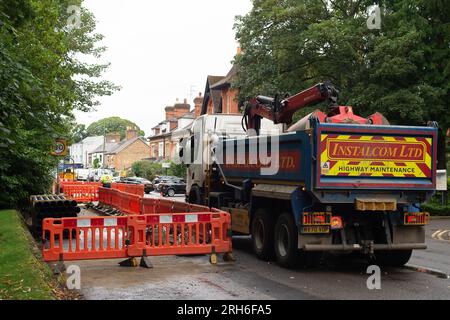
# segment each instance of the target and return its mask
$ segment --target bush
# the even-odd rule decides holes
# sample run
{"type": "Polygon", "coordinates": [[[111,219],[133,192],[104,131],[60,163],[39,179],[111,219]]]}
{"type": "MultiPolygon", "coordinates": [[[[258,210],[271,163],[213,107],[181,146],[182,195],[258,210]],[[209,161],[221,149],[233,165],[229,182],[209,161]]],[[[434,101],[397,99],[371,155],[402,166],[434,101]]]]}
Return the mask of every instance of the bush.
{"type": "Polygon", "coordinates": [[[428,212],[432,215],[437,216],[450,216],[450,206],[449,204],[445,205],[440,204],[440,202],[435,202],[434,198],[433,201],[430,202],[422,205],[422,209],[426,212],[428,212]]]}
{"type": "MultiPolygon", "coordinates": [[[[443,193],[439,192],[427,203],[421,205],[423,206],[421,206],[424,211],[428,212],[432,215],[443,216],[450,216],[450,193],[447,192],[447,205],[443,205],[442,202],[442,194],[443,193]]],[[[447,181],[447,189],[450,190],[450,178],[448,178],[447,181]]]]}
{"type": "Polygon", "coordinates": [[[163,168],[161,163],[152,162],[147,160],[142,160],[144,161],[139,161],[134,163],[131,170],[133,175],[140,177],[145,178],[151,181],[157,176],[166,175],[175,176],[183,178],[187,177],[186,176],[186,166],[181,164],[176,164],[171,161],[171,167],[167,169],[163,168]]]}
{"type": "Polygon", "coordinates": [[[164,171],[163,170],[162,165],[158,163],[154,163],[146,160],[141,161],[135,162],[132,166],[132,173],[136,176],[140,177],[145,178],[151,181],[158,175],[162,175],[164,171]]]}

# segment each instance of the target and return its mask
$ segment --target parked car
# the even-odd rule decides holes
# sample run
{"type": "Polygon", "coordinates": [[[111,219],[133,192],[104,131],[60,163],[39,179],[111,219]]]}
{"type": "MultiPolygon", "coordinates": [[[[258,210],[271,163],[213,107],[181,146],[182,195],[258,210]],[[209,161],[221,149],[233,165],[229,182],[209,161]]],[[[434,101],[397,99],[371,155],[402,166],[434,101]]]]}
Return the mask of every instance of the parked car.
{"type": "Polygon", "coordinates": [[[116,174],[115,176],[114,174],[112,181],[115,183],[121,183],[122,179],[120,175],[116,174]]]}
{"type": "Polygon", "coordinates": [[[178,177],[172,176],[158,176],[152,181],[154,189],[154,190],[159,192],[160,191],[159,186],[160,183],[175,179],[179,179],[178,177]]]}
{"type": "Polygon", "coordinates": [[[169,179],[161,182],[158,187],[159,190],[163,196],[167,196],[172,197],[176,195],[177,194],[185,194],[186,190],[186,183],[181,179],[169,179]]]}
{"type": "Polygon", "coordinates": [[[122,183],[129,184],[137,184],[144,185],[144,190],[146,194],[148,194],[152,191],[154,190],[153,184],[148,180],[143,178],[137,177],[127,177],[129,178],[124,178],[122,181],[122,183]]]}
{"type": "Polygon", "coordinates": [[[76,179],[79,181],[89,181],[90,171],[89,169],[76,169],[75,171],[76,179]]]}

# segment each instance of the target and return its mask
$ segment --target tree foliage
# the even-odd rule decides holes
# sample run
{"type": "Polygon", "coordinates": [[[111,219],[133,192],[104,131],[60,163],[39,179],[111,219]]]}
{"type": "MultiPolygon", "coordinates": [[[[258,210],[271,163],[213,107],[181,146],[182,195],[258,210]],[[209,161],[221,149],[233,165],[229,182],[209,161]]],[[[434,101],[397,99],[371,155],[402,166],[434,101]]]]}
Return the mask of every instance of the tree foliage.
{"type": "MultiPolygon", "coordinates": [[[[369,30],[366,22],[368,17],[367,10],[375,1],[323,0],[254,0],[251,12],[246,16],[238,17],[235,26],[237,39],[241,45],[243,53],[235,58],[240,71],[234,85],[241,89],[240,100],[259,94],[272,95],[289,92],[293,94],[322,81],[330,80],[341,92],[340,104],[353,105],[357,113],[367,116],[375,112],[382,112],[393,124],[422,125],[430,120],[437,120],[446,129],[450,124],[450,101],[449,97],[450,83],[450,7],[446,0],[396,0],[376,1],[382,11],[380,30],[369,30]]],[[[312,112],[311,108],[301,112],[297,116],[312,112]]]]}
{"type": "Polygon", "coordinates": [[[81,24],[79,28],[71,29],[66,26],[70,15],[67,11],[68,6],[76,4],[81,5],[81,1],[57,0],[10,0],[0,2],[0,207],[10,207],[25,204],[29,194],[48,193],[52,170],[58,161],[50,156],[50,148],[55,138],[69,138],[70,126],[74,119],[73,110],[89,111],[98,104],[96,97],[111,94],[118,88],[110,82],[98,79],[109,65],[90,64],[79,61],[85,56],[100,57],[105,48],[95,45],[103,37],[95,33],[95,21],[93,15],[85,9],[81,9],[81,24]]]}
{"type": "Polygon", "coordinates": [[[138,177],[142,177],[147,179],[151,181],[157,176],[166,175],[174,176],[182,178],[185,178],[186,174],[186,166],[181,164],[176,164],[171,161],[171,167],[166,170],[166,169],[162,167],[162,163],[147,161],[149,160],[139,161],[134,163],[131,170],[134,175],[138,177]]]}
{"type": "Polygon", "coordinates": [[[114,133],[118,132],[121,136],[121,140],[125,138],[127,128],[130,127],[136,128],[139,136],[145,136],[145,132],[141,130],[137,125],[129,120],[123,119],[119,117],[111,117],[103,119],[93,123],[87,128],[86,132],[87,136],[91,136],[102,135],[109,133],[114,133]]]}

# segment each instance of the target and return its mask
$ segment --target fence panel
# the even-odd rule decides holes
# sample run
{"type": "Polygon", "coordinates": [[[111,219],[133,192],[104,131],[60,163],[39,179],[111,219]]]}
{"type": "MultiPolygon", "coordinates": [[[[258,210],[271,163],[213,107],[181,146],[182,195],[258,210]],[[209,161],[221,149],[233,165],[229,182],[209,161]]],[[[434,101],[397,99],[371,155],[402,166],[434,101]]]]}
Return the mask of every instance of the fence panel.
{"type": "Polygon", "coordinates": [[[45,219],[43,223],[43,231],[42,236],[44,240],[43,255],[45,261],[59,261],[126,258],[148,256],[232,253],[231,230],[231,219],[228,213],[218,211],[214,212],[141,215],[130,215],[126,217],[114,218],[93,217],[81,218],[45,219]]]}
{"type": "Polygon", "coordinates": [[[107,218],[93,217],[91,218],[75,218],[53,219],[45,219],[43,223],[43,230],[42,239],[44,239],[43,252],[44,261],[73,260],[106,259],[121,258],[127,258],[126,245],[127,231],[126,227],[127,223],[127,218],[107,218]]]}
{"type": "Polygon", "coordinates": [[[87,203],[97,201],[99,200],[99,193],[98,195],[99,186],[97,185],[90,185],[84,184],[86,185],[68,185],[64,186],[64,195],[68,198],[75,200],[80,203],[87,203]]]}

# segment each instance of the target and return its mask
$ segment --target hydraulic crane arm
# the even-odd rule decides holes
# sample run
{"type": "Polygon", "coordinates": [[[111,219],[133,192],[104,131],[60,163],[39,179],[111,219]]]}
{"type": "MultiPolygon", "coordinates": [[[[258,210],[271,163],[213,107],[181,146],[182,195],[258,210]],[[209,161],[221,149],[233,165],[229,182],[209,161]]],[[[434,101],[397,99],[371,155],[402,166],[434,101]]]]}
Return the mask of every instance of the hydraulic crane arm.
{"type": "Polygon", "coordinates": [[[328,100],[331,107],[337,107],[338,94],[338,90],[333,87],[330,83],[320,83],[295,95],[287,98],[280,101],[277,96],[273,98],[263,96],[259,96],[251,100],[246,108],[243,119],[243,126],[244,130],[253,129],[259,134],[261,123],[261,119],[265,118],[270,120],[277,124],[283,123],[288,124],[292,123],[293,114],[300,109],[328,100]]]}

